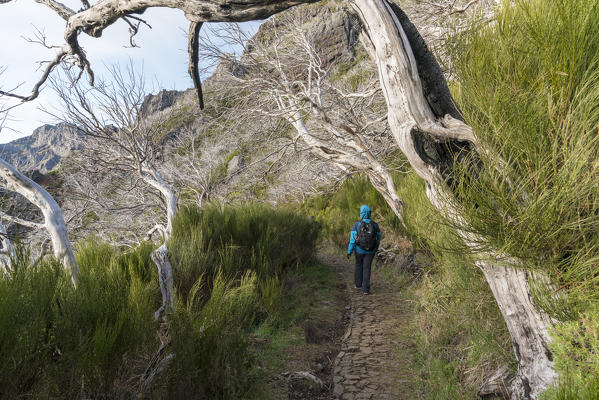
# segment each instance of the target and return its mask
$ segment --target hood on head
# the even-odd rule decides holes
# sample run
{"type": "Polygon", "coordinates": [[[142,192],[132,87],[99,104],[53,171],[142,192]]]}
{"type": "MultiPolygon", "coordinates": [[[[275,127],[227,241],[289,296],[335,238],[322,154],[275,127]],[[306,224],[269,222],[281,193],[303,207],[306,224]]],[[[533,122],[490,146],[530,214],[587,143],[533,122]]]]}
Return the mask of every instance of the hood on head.
{"type": "Polygon", "coordinates": [[[366,205],[362,205],[360,208],[360,218],[363,219],[369,219],[371,214],[371,209],[366,205]]]}

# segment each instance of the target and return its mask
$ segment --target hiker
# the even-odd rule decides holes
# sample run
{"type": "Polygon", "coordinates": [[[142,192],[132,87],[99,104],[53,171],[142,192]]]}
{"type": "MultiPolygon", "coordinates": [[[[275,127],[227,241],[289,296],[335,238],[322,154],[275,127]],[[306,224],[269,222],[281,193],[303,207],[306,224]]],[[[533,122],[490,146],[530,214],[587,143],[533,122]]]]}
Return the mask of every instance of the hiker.
{"type": "Polygon", "coordinates": [[[368,295],[370,291],[370,279],[371,265],[375,254],[380,244],[381,234],[379,227],[375,222],[370,220],[371,209],[366,205],[360,206],[360,221],[356,222],[352,227],[348,249],[347,258],[349,259],[352,252],[355,252],[355,262],[354,281],[356,289],[361,289],[364,295],[368,295]]]}

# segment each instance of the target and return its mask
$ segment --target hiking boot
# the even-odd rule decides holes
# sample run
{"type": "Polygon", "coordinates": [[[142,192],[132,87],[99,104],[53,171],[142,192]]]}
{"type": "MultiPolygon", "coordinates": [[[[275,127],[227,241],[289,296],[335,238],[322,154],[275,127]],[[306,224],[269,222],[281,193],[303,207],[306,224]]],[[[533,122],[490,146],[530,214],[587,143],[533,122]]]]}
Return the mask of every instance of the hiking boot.
{"type": "Polygon", "coordinates": [[[363,289],[362,288],[357,286],[354,286],[354,289],[359,290],[363,289]]]}

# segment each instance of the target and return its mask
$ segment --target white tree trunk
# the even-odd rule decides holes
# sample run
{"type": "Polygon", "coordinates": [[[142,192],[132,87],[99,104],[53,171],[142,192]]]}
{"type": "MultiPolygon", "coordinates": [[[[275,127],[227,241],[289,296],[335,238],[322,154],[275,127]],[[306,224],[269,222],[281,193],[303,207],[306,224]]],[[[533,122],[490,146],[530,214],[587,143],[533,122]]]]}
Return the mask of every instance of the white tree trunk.
{"type": "Polygon", "coordinates": [[[20,194],[40,209],[44,217],[44,227],[48,232],[53,247],[54,255],[64,266],[70,274],[74,285],[76,285],[78,280],[79,270],[68,236],[66,227],[61,209],[51,195],[39,185],[24,175],[15,168],[0,158],[0,177],[5,180],[7,189],[20,194]]]}
{"type": "Polygon", "coordinates": [[[151,258],[155,263],[158,269],[159,284],[160,286],[162,297],[162,305],[155,313],[155,319],[158,320],[163,315],[174,310],[175,306],[175,301],[173,279],[172,266],[169,260],[168,255],[169,252],[166,240],[162,245],[151,254],[151,258]]]}
{"type": "Polygon", "coordinates": [[[16,255],[14,247],[8,237],[7,232],[3,224],[0,221],[0,233],[2,246],[2,250],[5,256],[6,262],[0,266],[0,268],[6,270],[6,266],[10,267],[13,259],[15,259],[16,255]]]}
{"type": "MultiPolygon", "coordinates": [[[[425,96],[415,56],[412,50],[412,42],[420,45],[418,50],[422,52],[424,45],[415,41],[422,39],[413,35],[411,43],[395,11],[385,0],[353,0],[353,5],[363,21],[369,39],[375,51],[381,84],[389,109],[388,120],[396,141],[417,173],[427,182],[427,193],[433,204],[449,217],[459,218],[445,199],[451,195],[443,177],[451,167],[453,160],[444,159],[443,146],[458,145],[475,152],[476,142],[470,127],[452,116],[442,114],[450,108],[435,103],[436,111],[425,96]]],[[[540,393],[554,381],[557,375],[547,345],[549,341],[548,328],[550,321],[546,316],[533,302],[525,271],[508,266],[479,262],[478,266],[482,269],[503,315],[514,344],[514,348],[518,362],[518,374],[513,386],[512,399],[537,399],[540,393]]]]}
{"type": "Polygon", "coordinates": [[[155,170],[151,169],[147,169],[142,177],[146,183],[158,190],[164,198],[167,215],[167,222],[163,237],[164,243],[150,255],[157,267],[160,287],[162,296],[162,305],[155,313],[155,319],[159,319],[160,317],[174,310],[175,306],[175,297],[172,265],[169,260],[167,243],[172,233],[172,226],[177,210],[177,199],[175,194],[168,184],[163,180],[161,175],[155,170]]]}
{"type": "Polygon", "coordinates": [[[550,318],[534,304],[529,283],[529,273],[525,270],[481,261],[476,264],[483,272],[490,286],[510,333],[518,365],[518,372],[511,388],[512,398],[524,399],[529,398],[536,399],[542,391],[554,382],[557,377],[551,355],[548,350],[550,339],[546,327],[551,324],[550,318]]]}
{"type": "Polygon", "coordinates": [[[165,242],[169,239],[172,233],[172,226],[177,210],[177,199],[174,192],[157,171],[153,170],[149,170],[149,173],[143,176],[144,181],[161,193],[165,201],[165,205],[167,216],[167,220],[165,236],[165,242]]]}
{"type": "Polygon", "coordinates": [[[383,197],[388,205],[399,219],[402,225],[405,227],[402,210],[403,210],[403,202],[397,195],[395,184],[390,173],[381,165],[377,163],[379,165],[373,165],[372,168],[366,171],[372,185],[383,197]]]}

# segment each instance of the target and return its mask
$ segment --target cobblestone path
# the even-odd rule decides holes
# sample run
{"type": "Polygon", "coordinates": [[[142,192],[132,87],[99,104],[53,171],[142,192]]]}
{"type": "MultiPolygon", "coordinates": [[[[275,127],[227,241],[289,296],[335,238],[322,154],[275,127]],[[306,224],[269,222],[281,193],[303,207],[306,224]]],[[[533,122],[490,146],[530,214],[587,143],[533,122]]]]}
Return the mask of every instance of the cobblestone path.
{"type": "MultiPolygon", "coordinates": [[[[350,292],[350,320],[348,328],[342,340],[341,350],[334,362],[333,379],[334,388],[333,393],[335,399],[348,400],[397,400],[405,398],[401,393],[401,362],[398,356],[398,334],[400,330],[400,318],[401,314],[397,290],[384,284],[381,276],[377,276],[377,268],[372,271],[371,295],[363,295],[361,291],[353,288],[353,263],[343,260],[343,276],[350,292]]],[[[335,260],[336,265],[342,261],[335,260]]]]}

